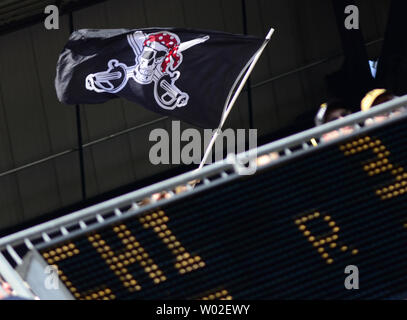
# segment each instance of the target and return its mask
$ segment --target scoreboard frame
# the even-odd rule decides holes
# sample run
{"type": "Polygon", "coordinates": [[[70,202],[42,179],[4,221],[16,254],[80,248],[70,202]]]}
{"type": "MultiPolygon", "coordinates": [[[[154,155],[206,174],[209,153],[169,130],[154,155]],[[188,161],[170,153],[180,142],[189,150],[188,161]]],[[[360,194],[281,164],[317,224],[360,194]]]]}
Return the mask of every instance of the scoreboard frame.
{"type": "MultiPolygon", "coordinates": [[[[23,265],[22,257],[27,251],[35,251],[47,246],[76,237],[81,235],[130,218],[134,216],[141,215],[157,207],[165,206],[171,203],[228,182],[241,178],[236,172],[234,163],[225,161],[205,167],[200,173],[188,173],[133,193],[120,197],[53,221],[4,238],[0,240],[0,258],[6,257],[11,265],[23,265]],[[90,215],[93,221],[96,217],[97,222],[92,225],[82,224],[82,228],[53,237],[49,237],[53,229],[61,229],[61,223],[68,227],[70,221],[82,222],[87,219],[85,213],[107,205],[111,206],[120,204],[118,199],[124,199],[128,202],[134,200],[136,193],[138,198],[181,184],[196,178],[203,179],[206,183],[186,192],[144,207],[131,208],[124,214],[116,215],[104,221],[96,216],[90,215]],[[35,244],[34,238],[40,239],[39,244],[35,244]],[[21,251],[21,246],[25,247],[25,251],[21,251]]],[[[350,116],[346,119],[339,120],[325,125],[320,128],[312,129],[302,133],[258,148],[258,155],[276,151],[284,152],[284,150],[297,146],[302,146],[269,164],[258,169],[259,172],[266,170],[273,166],[279,166],[288,161],[294,161],[296,158],[323,148],[328,148],[333,145],[337,145],[346,140],[350,140],[357,136],[371,132],[386,126],[391,126],[394,122],[406,120],[407,115],[402,115],[372,126],[361,128],[360,124],[366,119],[379,114],[385,113],[407,104],[407,95],[377,107],[365,113],[360,113],[350,116]],[[307,144],[310,138],[318,138],[324,133],[346,125],[352,125],[357,127],[352,134],[341,137],[331,142],[319,144],[315,149],[307,144]],[[304,148],[304,142],[308,146],[304,148]]],[[[22,280],[16,273],[14,282],[22,280]]]]}

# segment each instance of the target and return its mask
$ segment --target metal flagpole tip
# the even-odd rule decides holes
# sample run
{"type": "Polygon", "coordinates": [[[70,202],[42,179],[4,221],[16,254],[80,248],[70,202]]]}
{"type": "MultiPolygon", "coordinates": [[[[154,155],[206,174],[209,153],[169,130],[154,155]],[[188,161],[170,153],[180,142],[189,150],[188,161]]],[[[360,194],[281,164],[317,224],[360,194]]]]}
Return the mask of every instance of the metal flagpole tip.
{"type": "Polygon", "coordinates": [[[273,35],[273,34],[275,30],[274,28],[270,28],[270,29],[266,37],[267,40],[270,40],[272,35],[273,35]]]}

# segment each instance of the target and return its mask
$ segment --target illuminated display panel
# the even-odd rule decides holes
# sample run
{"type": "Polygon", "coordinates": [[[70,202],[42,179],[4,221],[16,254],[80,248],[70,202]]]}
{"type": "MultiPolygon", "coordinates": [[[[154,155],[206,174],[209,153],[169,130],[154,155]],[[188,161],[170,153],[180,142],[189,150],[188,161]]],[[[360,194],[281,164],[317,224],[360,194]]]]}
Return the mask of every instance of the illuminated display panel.
{"type": "Polygon", "coordinates": [[[391,298],[407,292],[407,164],[406,160],[407,122],[405,118],[399,121],[334,145],[330,145],[315,152],[309,152],[273,167],[260,171],[256,175],[243,177],[170,203],[152,212],[130,216],[119,223],[71,238],[63,242],[39,247],[39,251],[48,263],[57,265],[62,281],[77,299],[322,299],[391,298]],[[344,286],[345,275],[344,270],[347,265],[356,265],[360,273],[360,290],[347,290],[344,286]]]}

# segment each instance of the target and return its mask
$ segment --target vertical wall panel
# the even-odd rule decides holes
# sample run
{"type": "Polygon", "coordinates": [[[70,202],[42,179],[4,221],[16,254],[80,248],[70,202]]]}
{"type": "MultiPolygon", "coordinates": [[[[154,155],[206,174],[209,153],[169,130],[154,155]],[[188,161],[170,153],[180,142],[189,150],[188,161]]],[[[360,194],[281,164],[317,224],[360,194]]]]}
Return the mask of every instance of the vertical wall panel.
{"type": "MultiPolygon", "coordinates": [[[[23,210],[19,192],[19,188],[17,178],[14,174],[2,177],[0,177],[0,228],[16,224],[23,221],[23,210]]],[[[14,167],[14,161],[10,142],[9,131],[5,115],[3,101],[1,83],[0,84],[0,172],[4,172],[14,167]]]]}
{"type": "MultiPolygon", "coordinates": [[[[69,36],[68,16],[65,16],[60,18],[60,29],[56,30],[48,30],[44,28],[43,24],[38,24],[29,29],[32,40],[32,54],[34,58],[35,68],[38,74],[38,85],[40,89],[43,102],[43,109],[45,113],[45,118],[52,154],[75,148],[77,145],[77,138],[75,112],[74,106],[70,106],[60,103],[57,99],[54,82],[56,74],[56,65],[59,55],[69,36]]],[[[67,205],[77,201],[81,200],[80,183],[80,174],[78,166],[78,159],[77,155],[70,162],[64,161],[67,159],[50,161],[48,164],[55,167],[58,184],[58,190],[60,197],[60,206],[67,205]]]]}
{"type": "MultiPolygon", "coordinates": [[[[26,29],[0,37],[0,50],[0,80],[2,84],[2,93],[6,120],[8,124],[10,140],[15,164],[17,166],[33,161],[50,154],[51,150],[47,121],[44,111],[42,94],[32,48],[30,33],[26,29]]],[[[55,208],[60,205],[55,169],[52,165],[48,165],[36,167],[35,171],[27,170],[17,173],[24,210],[24,218],[29,218],[55,208]],[[32,197],[33,191],[37,192],[43,190],[42,197],[32,197]]]]}

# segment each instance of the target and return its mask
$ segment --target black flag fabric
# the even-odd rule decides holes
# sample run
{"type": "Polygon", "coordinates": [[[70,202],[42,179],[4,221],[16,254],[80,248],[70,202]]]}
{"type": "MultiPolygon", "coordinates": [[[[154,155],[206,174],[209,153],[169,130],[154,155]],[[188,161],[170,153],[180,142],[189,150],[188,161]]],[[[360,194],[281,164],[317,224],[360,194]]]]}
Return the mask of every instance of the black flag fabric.
{"type": "Polygon", "coordinates": [[[83,29],[73,32],[58,59],[55,85],[58,98],[61,102],[68,104],[99,104],[118,97],[122,97],[160,114],[168,115],[203,128],[216,128],[219,124],[224,107],[233,88],[242,71],[247,67],[264,40],[262,38],[211,31],[171,28],[150,28],[146,29],[125,29],[99,30],[83,29]]]}

